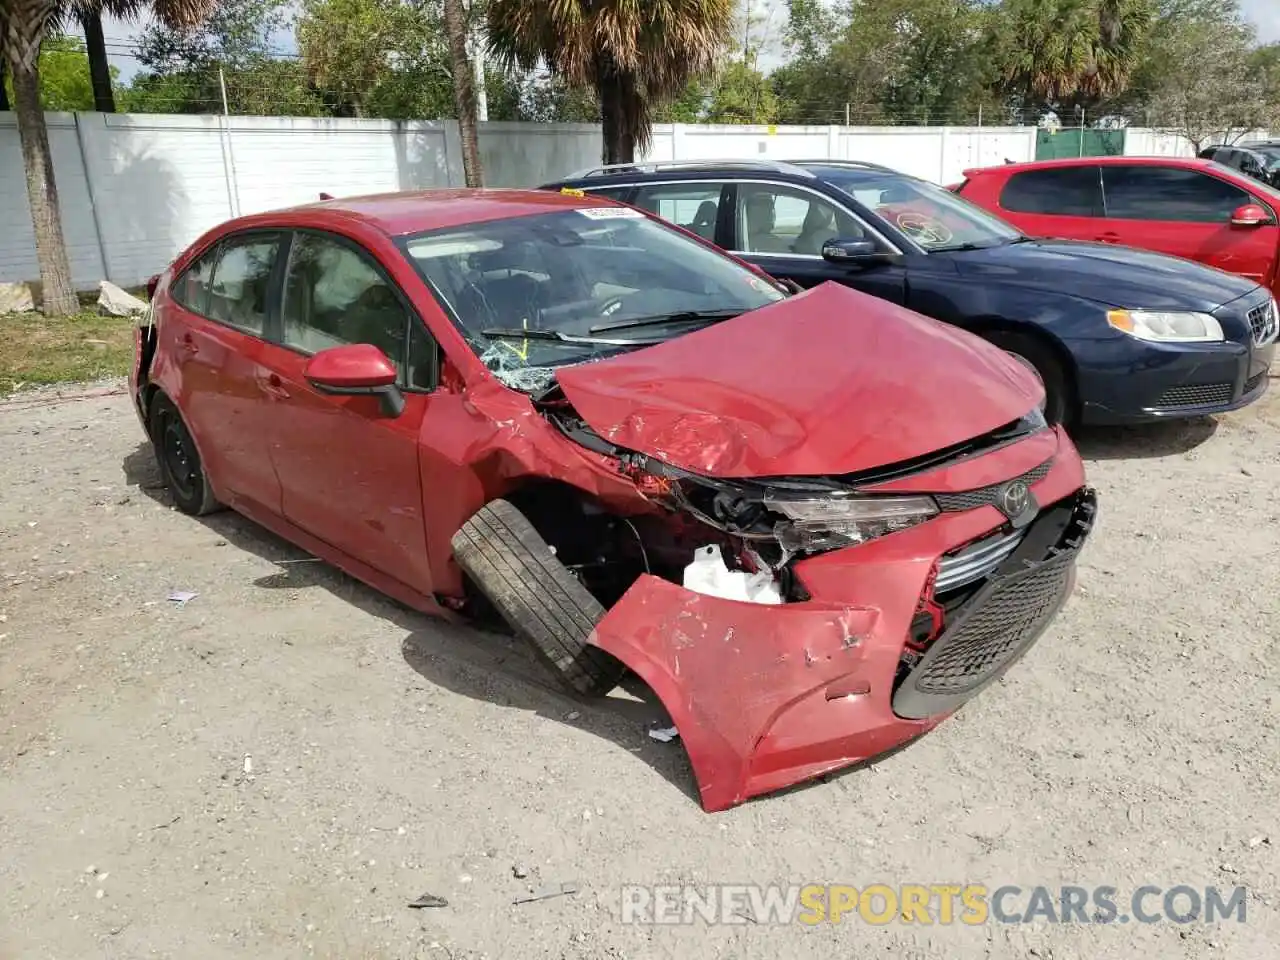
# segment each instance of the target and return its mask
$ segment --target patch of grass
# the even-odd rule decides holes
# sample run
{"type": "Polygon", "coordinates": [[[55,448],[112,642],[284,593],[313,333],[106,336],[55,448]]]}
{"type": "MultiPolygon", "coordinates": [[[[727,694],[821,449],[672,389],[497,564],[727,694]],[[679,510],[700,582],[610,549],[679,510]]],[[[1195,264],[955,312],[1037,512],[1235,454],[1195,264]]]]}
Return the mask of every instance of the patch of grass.
{"type": "Polygon", "coordinates": [[[99,316],[96,312],[86,311],[66,317],[48,319],[38,312],[0,315],[0,393],[8,393],[24,386],[95,380],[107,377],[127,375],[132,362],[134,334],[138,319],[130,317],[99,316]]]}

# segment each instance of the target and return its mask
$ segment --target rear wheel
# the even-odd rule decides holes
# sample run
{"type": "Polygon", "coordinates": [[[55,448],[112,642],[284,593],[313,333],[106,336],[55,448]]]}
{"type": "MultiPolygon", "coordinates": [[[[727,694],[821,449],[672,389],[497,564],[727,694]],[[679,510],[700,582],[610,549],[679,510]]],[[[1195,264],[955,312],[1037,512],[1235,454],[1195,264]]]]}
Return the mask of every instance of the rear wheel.
{"type": "Polygon", "coordinates": [[[150,433],[163,479],[179,510],[193,516],[201,516],[217,510],[220,506],[213,493],[193,439],[179,412],[169,399],[162,394],[158,394],[153,402],[150,417],[150,433]]]}
{"type": "Polygon", "coordinates": [[[605,608],[561,562],[523,513],[506,500],[494,500],[476,513],[452,538],[453,555],[462,568],[517,634],[527,641],[569,689],[581,695],[603,695],[613,688],[626,672],[623,664],[588,641],[597,622],[605,615],[605,608]]]}
{"type": "Polygon", "coordinates": [[[1071,385],[1067,374],[1062,365],[1049,348],[1034,338],[1023,334],[1000,331],[992,331],[979,334],[985,339],[1009,353],[1020,362],[1035,372],[1044,385],[1045,398],[1041,408],[1047,422],[1052,425],[1061,424],[1069,427],[1075,414],[1071,385]]]}

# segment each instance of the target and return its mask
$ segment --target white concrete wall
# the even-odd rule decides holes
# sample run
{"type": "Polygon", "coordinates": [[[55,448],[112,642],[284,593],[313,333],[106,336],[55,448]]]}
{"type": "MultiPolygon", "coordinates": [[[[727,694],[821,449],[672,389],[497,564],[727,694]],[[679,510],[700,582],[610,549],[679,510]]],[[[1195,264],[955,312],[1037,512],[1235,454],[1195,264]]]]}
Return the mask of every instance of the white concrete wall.
{"type": "MultiPolygon", "coordinates": [[[[316,200],[321,192],[342,196],[462,185],[461,146],[456,124],[301,118],[84,114],[47,114],[64,227],[76,286],[91,289],[103,276],[122,285],[141,284],[206,229],[231,217],[316,200]]],[[[967,168],[1034,159],[1036,128],[696,126],[657,125],[646,160],[764,158],[783,160],[835,158],[875,162],[940,183],[957,182],[967,168]]],[[[596,125],[495,123],[481,124],[480,143],[488,187],[533,187],[600,162],[600,131],[596,125]]],[[[38,275],[19,142],[13,114],[0,114],[0,281],[35,279],[38,275]]],[[[1127,154],[1183,154],[1191,152],[1184,140],[1152,131],[1128,130],[1127,154]]]]}
{"type": "MultiPolygon", "coordinates": [[[[1196,152],[1192,143],[1184,137],[1168,131],[1149,129],[1130,129],[1126,131],[1125,155],[1136,156],[1160,156],[1193,157],[1196,152]]],[[[1274,135],[1266,130],[1257,130],[1244,134],[1232,132],[1229,139],[1233,143],[1245,140],[1268,139],[1274,135]]],[[[1216,138],[1212,138],[1201,146],[1208,146],[1222,141],[1216,138]]]]}

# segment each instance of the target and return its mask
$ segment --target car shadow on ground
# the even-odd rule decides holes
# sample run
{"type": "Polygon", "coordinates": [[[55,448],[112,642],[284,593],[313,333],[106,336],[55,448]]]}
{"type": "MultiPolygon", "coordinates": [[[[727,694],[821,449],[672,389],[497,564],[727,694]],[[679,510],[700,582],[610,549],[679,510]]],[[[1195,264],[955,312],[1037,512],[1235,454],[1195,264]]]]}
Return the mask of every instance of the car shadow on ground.
{"type": "MultiPolygon", "coordinates": [[[[582,701],[563,691],[533,653],[515,637],[419,613],[382,594],[233,511],[227,510],[193,519],[230,544],[279,566],[279,571],[252,581],[260,589],[299,591],[315,586],[405,631],[400,650],[406,665],[429,683],[476,700],[530,712],[568,726],[581,728],[632,753],[695,802],[699,800],[688,757],[678,741],[664,744],[648,736],[648,728],[669,726],[670,720],[658,697],[638,678],[630,675],[607,697],[582,701]]],[[[174,504],[162,481],[150,443],[144,442],[121,463],[127,483],[167,508],[174,504]]]]}
{"type": "Polygon", "coordinates": [[[1094,426],[1080,427],[1073,431],[1073,439],[1081,456],[1086,460],[1129,460],[1157,458],[1184,454],[1207,442],[1218,430],[1219,420],[1209,417],[1155,423],[1129,427],[1106,427],[1094,426]]]}

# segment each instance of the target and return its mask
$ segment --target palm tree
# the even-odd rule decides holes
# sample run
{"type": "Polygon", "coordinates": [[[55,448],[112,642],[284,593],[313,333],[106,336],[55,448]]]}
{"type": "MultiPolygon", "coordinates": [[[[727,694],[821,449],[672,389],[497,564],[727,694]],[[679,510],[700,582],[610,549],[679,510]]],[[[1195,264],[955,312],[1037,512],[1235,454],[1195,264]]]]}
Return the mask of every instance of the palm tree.
{"type": "Polygon", "coordinates": [[[76,15],[84,32],[95,110],[99,112],[115,113],[115,104],[103,30],[102,17],[104,10],[118,17],[130,17],[136,14],[136,4],[118,3],[105,3],[101,0],[76,3],[76,15]]]}
{"type": "Polygon", "coordinates": [[[600,102],[603,127],[603,162],[628,163],[649,143],[653,107],[681,93],[691,79],[712,69],[730,41],[736,0],[489,0],[488,31],[492,51],[504,65],[532,69],[542,62],[571,86],[594,88],[600,102]]]}
{"type": "Polygon", "coordinates": [[[1156,14],[1152,0],[1013,0],[1006,4],[1005,80],[1053,105],[1080,97],[1094,99],[1116,95],[1126,88],[1139,59],[1141,45],[1156,14]]]}
{"type": "MultiPolygon", "coordinates": [[[[59,0],[0,0],[0,55],[7,63],[12,74],[16,111],[43,292],[43,311],[48,315],[63,315],[77,310],[78,304],[71,281],[47,132],[40,98],[38,62],[40,48],[47,35],[61,27],[77,11],[59,0]]],[[[217,0],[152,0],[150,7],[162,22],[179,28],[202,21],[217,0]]]]}
{"type": "Polygon", "coordinates": [[[465,182],[467,187],[481,187],[483,176],[478,144],[476,95],[473,70],[467,52],[467,16],[461,0],[444,0],[444,16],[450,51],[453,84],[462,146],[465,182]]]}

